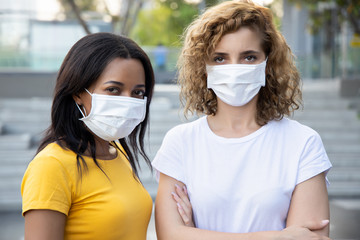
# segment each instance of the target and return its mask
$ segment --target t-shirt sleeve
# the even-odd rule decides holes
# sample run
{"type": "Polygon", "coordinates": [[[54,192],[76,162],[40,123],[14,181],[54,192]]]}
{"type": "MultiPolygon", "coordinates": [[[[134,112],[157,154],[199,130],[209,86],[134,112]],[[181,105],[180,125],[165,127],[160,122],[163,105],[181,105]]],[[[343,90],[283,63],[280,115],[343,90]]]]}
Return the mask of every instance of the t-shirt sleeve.
{"type": "Polygon", "coordinates": [[[156,177],[158,181],[160,172],[173,178],[184,183],[185,183],[184,169],[182,139],[181,128],[175,127],[168,132],[165,136],[163,140],[162,144],[153,161],[152,160],[152,165],[156,171],[156,177]]]}
{"type": "Polygon", "coordinates": [[[72,190],[69,176],[66,170],[60,162],[59,160],[49,157],[36,157],[29,165],[24,175],[21,188],[23,207],[22,211],[23,215],[26,211],[38,209],[47,209],[57,211],[66,214],[67,216],[71,205],[71,196],[72,190]]]}
{"type": "MultiPolygon", "coordinates": [[[[329,160],[322,142],[320,136],[316,132],[311,136],[310,136],[306,143],[300,158],[298,173],[297,180],[297,184],[301,183],[325,171],[326,176],[328,172],[332,166],[329,160]]],[[[329,183],[326,177],[327,185],[329,183]]]]}

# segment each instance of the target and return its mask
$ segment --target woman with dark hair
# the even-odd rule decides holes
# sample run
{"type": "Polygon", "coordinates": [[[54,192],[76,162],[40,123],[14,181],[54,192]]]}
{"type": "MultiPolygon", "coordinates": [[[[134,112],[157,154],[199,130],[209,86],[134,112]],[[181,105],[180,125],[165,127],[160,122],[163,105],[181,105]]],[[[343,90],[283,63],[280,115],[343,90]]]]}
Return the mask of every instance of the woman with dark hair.
{"type": "Polygon", "coordinates": [[[144,51],[134,42],[128,38],[108,33],[96,33],[84,37],[73,46],[65,58],[58,74],[51,113],[52,123],[39,147],[38,152],[27,168],[22,182],[23,214],[25,218],[25,239],[146,239],[146,232],[152,209],[152,200],[138,178],[139,153],[150,167],[150,162],[144,150],[143,141],[148,121],[150,104],[154,85],[154,76],[150,60],[144,51]]]}
{"type": "Polygon", "coordinates": [[[331,166],[320,137],[314,130],[286,117],[301,106],[300,76],[295,66],[292,53],[281,33],[275,28],[270,10],[246,0],[239,1],[226,1],[208,9],[186,29],[184,45],[178,64],[182,99],[185,104],[185,112],[195,112],[202,115],[198,120],[175,127],[166,134],[161,147],[152,163],[159,173],[159,184],[155,207],[155,216],[158,240],[199,239],[213,240],[258,239],[329,239],[329,207],[326,183],[326,175],[331,166]]]}

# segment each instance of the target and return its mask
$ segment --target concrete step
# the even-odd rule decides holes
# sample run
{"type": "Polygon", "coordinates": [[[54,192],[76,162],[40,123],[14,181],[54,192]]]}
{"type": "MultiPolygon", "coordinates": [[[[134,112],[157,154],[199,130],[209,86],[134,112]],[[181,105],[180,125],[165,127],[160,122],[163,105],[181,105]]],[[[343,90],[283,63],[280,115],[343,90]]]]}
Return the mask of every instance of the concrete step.
{"type": "Polygon", "coordinates": [[[23,164],[25,165],[17,166],[19,165],[11,166],[2,166],[0,170],[0,180],[3,181],[7,181],[11,178],[22,178],[24,174],[27,167],[27,164],[23,164]]]}
{"type": "Polygon", "coordinates": [[[350,167],[333,167],[328,174],[329,181],[332,182],[360,182],[360,176],[359,171],[360,173],[360,167],[354,167],[348,166],[350,167]]]}
{"type": "Polygon", "coordinates": [[[29,149],[31,145],[31,135],[29,134],[14,134],[12,135],[0,135],[0,150],[13,150],[13,151],[29,149]]]}
{"type": "Polygon", "coordinates": [[[348,100],[337,98],[316,98],[312,97],[307,94],[307,95],[304,96],[303,107],[305,111],[310,110],[317,109],[321,110],[322,109],[335,110],[346,109],[350,109],[350,103],[348,100]]]}
{"type": "Polygon", "coordinates": [[[28,133],[32,135],[33,136],[42,135],[50,125],[50,122],[46,121],[40,122],[32,122],[34,123],[24,121],[18,122],[13,122],[15,121],[11,122],[8,122],[4,124],[4,132],[8,134],[13,134],[28,133]]]}
{"type": "Polygon", "coordinates": [[[348,143],[348,144],[346,143],[344,144],[340,142],[337,143],[335,142],[331,143],[328,143],[324,144],[327,153],[335,153],[333,152],[340,153],[353,153],[360,154],[360,145],[358,142],[348,143]]]}
{"type": "MultiPolygon", "coordinates": [[[[345,136],[341,136],[343,137],[326,138],[322,138],[324,144],[328,144],[328,145],[332,144],[343,145],[356,145],[360,147],[360,139],[357,139],[345,138],[345,136]]],[[[354,133],[354,137],[356,136],[354,133]]]]}
{"type": "Polygon", "coordinates": [[[330,185],[328,188],[329,197],[331,198],[350,197],[356,198],[360,198],[360,182],[332,182],[334,183],[330,183],[330,185]]]}
{"type": "Polygon", "coordinates": [[[324,129],[320,129],[312,128],[320,134],[321,138],[325,143],[328,142],[336,141],[341,142],[351,141],[355,142],[359,142],[359,136],[360,134],[357,129],[352,130],[350,129],[341,131],[340,129],[334,129],[328,130],[324,129]]]}
{"type": "Polygon", "coordinates": [[[153,145],[157,145],[161,144],[163,140],[166,133],[167,132],[162,132],[164,133],[152,133],[151,132],[150,137],[148,141],[146,141],[149,145],[149,146],[153,145]]]}
{"type": "Polygon", "coordinates": [[[13,150],[4,149],[0,149],[0,161],[2,164],[11,163],[18,163],[26,162],[34,157],[37,149],[33,148],[29,149],[20,149],[16,151],[16,153],[15,155],[13,150]]]}
{"type": "Polygon", "coordinates": [[[354,131],[344,132],[340,131],[336,132],[334,131],[332,132],[328,131],[324,131],[322,130],[321,132],[317,132],[320,134],[321,138],[324,143],[335,141],[340,142],[350,142],[348,141],[355,142],[360,142],[360,132],[354,131]]]}
{"type": "Polygon", "coordinates": [[[344,131],[346,132],[351,131],[355,131],[360,132],[360,122],[355,119],[349,120],[343,120],[337,119],[339,120],[330,119],[326,120],[312,119],[306,119],[308,120],[300,119],[301,120],[295,119],[296,120],[302,124],[310,127],[314,129],[317,129],[327,131],[331,131],[331,132],[335,131],[339,132],[344,131]]]}
{"type": "Polygon", "coordinates": [[[174,110],[170,109],[172,110],[167,110],[156,112],[150,111],[150,123],[153,124],[160,124],[166,122],[168,122],[181,121],[180,114],[179,115],[178,111],[174,110]]]}
{"type": "Polygon", "coordinates": [[[172,128],[181,123],[177,122],[166,122],[164,123],[158,123],[154,124],[150,123],[150,137],[155,134],[162,134],[166,133],[172,128]]]}
{"type": "Polygon", "coordinates": [[[358,119],[357,112],[353,110],[349,110],[347,109],[334,111],[334,110],[323,109],[319,110],[313,110],[295,111],[294,114],[293,118],[300,121],[303,120],[319,120],[317,121],[332,119],[350,120],[354,120],[354,121],[358,119]]]}
{"type": "Polygon", "coordinates": [[[18,191],[10,191],[12,192],[7,191],[6,193],[0,191],[0,211],[21,211],[22,207],[22,201],[21,194],[20,190],[18,191]]]}
{"type": "Polygon", "coordinates": [[[152,99],[150,107],[150,111],[153,112],[161,112],[166,111],[172,109],[172,104],[170,100],[168,98],[164,97],[158,97],[154,96],[152,99]]]}
{"type": "Polygon", "coordinates": [[[21,204],[21,186],[22,178],[16,177],[18,178],[11,177],[4,181],[1,178],[0,185],[0,208],[1,208],[3,204],[7,205],[12,203],[12,201],[16,202],[20,202],[20,206],[21,204]]]}
{"type": "Polygon", "coordinates": [[[0,113],[0,121],[5,122],[10,122],[14,121],[19,122],[42,122],[46,121],[50,122],[51,118],[50,113],[50,111],[44,111],[38,112],[40,111],[32,111],[34,112],[27,111],[25,115],[24,112],[17,111],[11,110],[2,110],[0,113]]]}
{"type": "Polygon", "coordinates": [[[334,167],[360,167],[360,154],[352,153],[340,153],[337,152],[333,153],[327,153],[330,160],[334,167]]]}
{"type": "Polygon", "coordinates": [[[34,97],[32,98],[17,99],[13,98],[4,98],[0,99],[0,111],[5,110],[3,109],[16,110],[22,110],[23,114],[24,112],[37,111],[46,111],[50,112],[52,103],[52,99],[50,98],[40,98],[34,97]]]}

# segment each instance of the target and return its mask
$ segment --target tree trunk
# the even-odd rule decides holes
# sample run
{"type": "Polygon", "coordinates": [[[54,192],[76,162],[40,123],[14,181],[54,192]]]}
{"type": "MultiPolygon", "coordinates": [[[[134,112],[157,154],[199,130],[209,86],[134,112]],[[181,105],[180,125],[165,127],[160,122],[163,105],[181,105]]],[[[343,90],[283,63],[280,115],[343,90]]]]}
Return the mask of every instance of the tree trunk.
{"type": "Polygon", "coordinates": [[[127,25],[125,31],[125,32],[127,36],[130,32],[133,26],[135,25],[137,18],[139,12],[142,7],[143,3],[143,0],[138,0],[136,3],[134,8],[135,8],[131,18],[131,20],[127,25]]]}
{"type": "Polygon", "coordinates": [[[129,0],[127,0],[126,3],[126,10],[123,18],[119,18],[122,20],[122,25],[120,31],[121,35],[126,35],[124,36],[128,35],[126,33],[126,28],[128,20],[130,14],[131,8],[133,1],[129,0]]]}
{"type": "Polygon", "coordinates": [[[86,23],[83,19],[81,15],[80,11],[76,4],[74,0],[67,0],[71,7],[78,21],[86,33],[87,34],[91,34],[91,33],[86,23]]]}
{"type": "Polygon", "coordinates": [[[126,11],[123,18],[121,18],[122,20],[122,26],[120,30],[120,33],[123,35],[127,36],[130,32],[131,28],[133,27],[135,23],[139,12],[142,7],[143,3],[143,0],[127,0],[126,3],[126,11]]]}

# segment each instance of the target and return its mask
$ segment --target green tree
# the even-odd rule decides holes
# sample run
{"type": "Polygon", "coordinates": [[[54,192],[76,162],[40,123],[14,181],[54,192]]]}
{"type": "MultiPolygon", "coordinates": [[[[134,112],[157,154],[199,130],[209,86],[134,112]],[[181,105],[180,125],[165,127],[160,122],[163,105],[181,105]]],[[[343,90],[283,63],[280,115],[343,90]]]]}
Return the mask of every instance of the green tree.
{"type": "Polygon", "coordinates": [[[139,14],[137,22],[130,36],[141,45],[156,45],[161,43],[167,46],[181,46],[180,37],[183,32],[184,28],[188,26],[193,19],[198,15],[198,6],[191,4],[189,4],[182,0],[156,0],[154,8],[142,9],[139,14]]]}
{"type": "Polygon", "coordinates": [[[338,22],[348,21],[356,34],[360,34],[360,4],[359,0],[323,0],[319,1],[309,0],[289,0],[289,2],[293,3],[300,7],[304,7],[308,9],[310,16],[309,20],[309,24],[311,32],[316,33],[323,26],[327,24],[331,24],[335,15],[338,22]]]}

